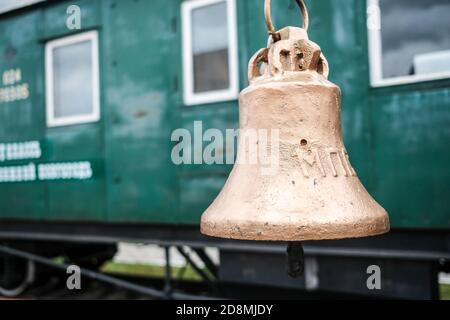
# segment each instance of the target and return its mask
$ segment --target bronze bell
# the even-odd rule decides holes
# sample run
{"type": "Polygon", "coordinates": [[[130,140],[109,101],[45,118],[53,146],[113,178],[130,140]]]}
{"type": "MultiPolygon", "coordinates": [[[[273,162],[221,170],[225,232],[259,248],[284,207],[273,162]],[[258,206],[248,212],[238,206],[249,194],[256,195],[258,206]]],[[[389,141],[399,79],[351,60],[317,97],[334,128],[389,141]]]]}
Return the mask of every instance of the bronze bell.
{"type": "Polygon", "coordinates": [[[268,48],[261,49],[250,59],[248,75],[250,84],[239,96],[241,131],[237,161],[223,189],[201,218],[201,233],[212,236],[232,239],[293,241],[351,238],[378,235],[389,231],[389,221],[387,213],[370,195],[361,183],[350,163],[342,137],[340,118],[340,88],[327,80],[328,64],[318,45],[308,39],[307,30],[307,13],[302,1],[297,1],[301,6],[304,17],[304,28],[288,27],[274,33],[270,18],[270,1],[266,1],[266,19],[271,37],[268,48]],[[242,137],[242,131],[250,129],[279,130],[279,156],[277,174],[267,174],[259,163],[248,163],[238,160],[250,157],[258,149],[242,137]]]}

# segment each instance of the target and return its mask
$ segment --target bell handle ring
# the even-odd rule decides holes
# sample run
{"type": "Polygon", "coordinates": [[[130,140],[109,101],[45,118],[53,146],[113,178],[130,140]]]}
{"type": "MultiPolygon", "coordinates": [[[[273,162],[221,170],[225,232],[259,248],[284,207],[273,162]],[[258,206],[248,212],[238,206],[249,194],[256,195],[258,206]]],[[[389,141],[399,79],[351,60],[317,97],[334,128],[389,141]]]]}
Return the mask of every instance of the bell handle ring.
{"type": "MultiPolygon", "coordinates": [[[[277,41],[281,38],[280,37],[275,28],[272,21],[271,14],[271,0],[265,0],[264,9],[265,18],[266,26],[268,32],[272,37],[275,43],[277,41]]],[[[304,0],[296,0],[296,2],[300,8],[303,18],[303,28],[307,33],[309,26],[309,17],[306,5],[305,4],[304,0]]]]}

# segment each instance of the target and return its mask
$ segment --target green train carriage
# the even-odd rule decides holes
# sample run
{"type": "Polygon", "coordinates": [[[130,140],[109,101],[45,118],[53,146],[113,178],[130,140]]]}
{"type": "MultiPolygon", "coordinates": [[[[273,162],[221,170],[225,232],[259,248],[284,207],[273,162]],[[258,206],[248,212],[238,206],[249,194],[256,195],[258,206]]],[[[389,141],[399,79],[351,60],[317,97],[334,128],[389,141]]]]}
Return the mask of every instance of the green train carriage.
{"type": "MultiPolygon", "coordinates": [[[[36,1],[32,4],[14,6],[0,15],[0,71],[3,77],[0,92],[0,236],[7,245],[30,245],[29,251],[50,256],[47,245],[32,246],[33,243],[58,243],[58,252],[70,251],[68,244],[114,244],[122,240],[170,245],[182,243],[195,247],[218,246],[222,257],[217,279],[227,281],[399,297],[436,297],[437,272],[446,269],[450,254],[449,169],[450,107],[449,24],[444,18],[450,11],[450,5],[444,0],[427,1],[329,0],[307,1],[311,17],[310,38],[320,45],[330,64],[330,80],[339,85],[343,94],[342,122],[345,142],[353,165],[368,190],[390,213],[392,232],[384,237],[332,242],[312,242],[305,245],[308,265],[316,265],[308,275],[317,280],[312,288],[305,279],[292,281],[284,272],[284,250],[281,244],[236,242],[202,237],[198,232],[200,215],[222,187],[231,168],[229,164],[175,165],[171,158],[173,148],[172,133],[179,128],[188,129],[194,137],[195,121],[201,121],[203,132],[211,127],[224,130],[238,127],[237,95],[247,84],[246,74],[249,57],[267,43],[262,0],[120,0],[79,1],[36,1]],[[367,265],[381,264],[387,275],[381,291],[368,291],[365,285],[367,265]],[[428,21],[418,27],[405,17],[400,28],[396,13],[406,11],[413,19],[428,21]]],[[[273,4],[273,16],[278,26],[300,24],[298,11],[294,1],[281,0],[273,4]]],[[[192,158],[209,141],[202,141],[191,152],[192,158]]],[[[223,156],[230,152],[224,144],[223,156]]]]}

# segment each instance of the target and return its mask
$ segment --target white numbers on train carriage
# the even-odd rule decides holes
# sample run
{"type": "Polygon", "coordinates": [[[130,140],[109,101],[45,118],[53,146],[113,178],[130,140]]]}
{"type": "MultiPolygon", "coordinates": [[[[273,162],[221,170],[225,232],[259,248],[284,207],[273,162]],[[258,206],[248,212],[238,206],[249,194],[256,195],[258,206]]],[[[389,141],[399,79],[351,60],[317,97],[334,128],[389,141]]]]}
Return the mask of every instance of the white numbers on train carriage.
{"type": "MultiPolygon", "coordinates": [[[[73,161],[71,162],[45,163],[37,163],[17,164],[5,166],[0,166],[0,183],[26,182],[56,180],[85,180],[93,178],[93,169],[90,161],[73,161]]],[[[42,158],[42,151],[40,141],[27,141],[21,142],[0,143],[0,162],[7,162],[5,163],[28,160],[30,161],[42,158]]]]}
{"type": "Polygon", "coordinates": [[[81,162],[53,163],[36,164],[32,163],[21,165],[8,166],[0,167],[0,183],[18,183],[23,182],[46,181],[71,180],[79,181],[86,180],[93,178],[93,170],[90,162],[86,161],[81,162]]]}
{"type": "Polygon", "coordinates": [[[31,163],[26,165],[11,166],[5,167],[0,167],[0,183],[24,182],[31,182],[36,180],[36,168],[35,164],[31,163]]]}
{"type": "Polygon", "coordinates": [[[0,162],[16,160],[35,159],[40,158],[42,153],[41,147],[39,141],[28,141],[24,142],[4,143],[0,143],[0,162]]]}
{"type": "Polygon", "coordinates": [[[2,83],[3,87],[0,88],[0,103],[12,102],[16,101],[25,100],[29,98],[29,83],[22,83],[22,72],[20,68],[16,68],[14,69],[10,69],[3,72],[2,77],[2,83]]]}
{"type": "Polygon", "coordinates": [[[54,163],[46,164],[38,164],[38,176],[40,181],[49,180],[84,180],[92,178],[93,173],[91,163],[86,161],[84,162],[54,163]]]}
{"type": "Polygon", "coordinates": [[[16,83],[21,82],[22,78],[22,74],[21,69],[17,68],[19,69],[12,69],[4,71],[2,77],[3,85],[13,85],[16,83]]]}

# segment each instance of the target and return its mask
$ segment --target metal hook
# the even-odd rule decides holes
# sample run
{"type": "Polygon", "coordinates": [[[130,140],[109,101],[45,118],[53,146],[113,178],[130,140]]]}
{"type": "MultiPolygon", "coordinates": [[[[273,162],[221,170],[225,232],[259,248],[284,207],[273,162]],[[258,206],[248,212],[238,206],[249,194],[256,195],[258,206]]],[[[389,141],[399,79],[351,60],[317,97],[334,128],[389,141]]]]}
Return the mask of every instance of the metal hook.
{"type": "MultiPolygon", "coordinates": [[[[279,36],[274,27],[271,16],[271,0],[265,0],[264,11],[265,15],[265,19],[267,30],[270,35],[272,35],[274,42],[279,40],[279,36]]],[[[307,9],[304,0],[296,0],[297,3],[300,8],[303,18],[303,30],[304,28],[307,32],[308,31],[309,25],[309,17],[307,9]]]]}

